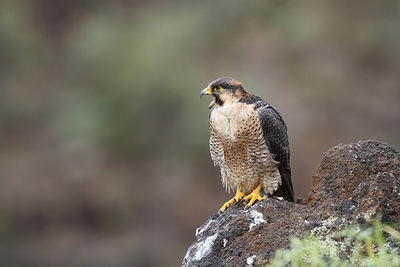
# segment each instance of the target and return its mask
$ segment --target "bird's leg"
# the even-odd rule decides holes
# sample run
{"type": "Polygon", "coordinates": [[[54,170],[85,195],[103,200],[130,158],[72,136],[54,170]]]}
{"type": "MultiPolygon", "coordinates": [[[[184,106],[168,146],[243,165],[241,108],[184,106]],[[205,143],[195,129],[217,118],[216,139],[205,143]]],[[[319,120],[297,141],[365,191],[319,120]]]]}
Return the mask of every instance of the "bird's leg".
{"type": "Polygon", "coordinates": [[[230,200],[223,205],[220,209],[221,212],[225,211],[226,208],[231,205],[234,201],[239,202],[239,200],[243,198],[244,194],[237,186],[237,189],[235,197],[230,200]]]}
{"type": "Polygon", "coordinates": [[[260,183],[250,194],[245,197],[244,196],[244,201],[246,201],[250,200],[251,201],[247,204],[246,208],[248,208],[252,206],[256,200],[261,200],[259,201],[266,199],[266,197],[265,196],[261,197],[260,195],[260,191],[262,187],[262,186],[260,183]]]}

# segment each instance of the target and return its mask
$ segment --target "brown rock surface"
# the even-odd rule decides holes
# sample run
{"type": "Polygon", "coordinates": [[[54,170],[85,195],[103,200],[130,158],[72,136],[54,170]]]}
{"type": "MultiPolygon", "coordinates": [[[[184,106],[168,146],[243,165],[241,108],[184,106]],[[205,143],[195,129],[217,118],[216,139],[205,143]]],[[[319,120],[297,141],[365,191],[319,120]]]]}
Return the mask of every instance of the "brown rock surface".
{"type": "Polygon", "coordinates": [[[320,166],[313,175],[312,195],[302,204],[271,198],[258,203],[246,211],[243,203],[232,205],[224,213],[212,215],[196,232],[196,240],[189,248],[183,262],[183,266],[240,266],[266,263],[276,249],[288,247],[291,236],[300,237],[312,229],[322,226],[326,220],[330,220],[329,229],[334,230],[350,223],[362,223],[367,219],[380,213],[386,221],[400,222],[400,154],[392,148],[380,142],[374,141],[361,141],[355,144],[336,146],[325,153],[320,166]]]}
{"type": "Polygon", "coordinates": [[[305,204],[310,205],[320,204],[327,205],[335,205],[335,202],[341,199],[348,199],[356,203],[359,211],[373,216],[377,213],[382,213],[385,220],[391,221],[400,222],[400,154],[394,149],[383,143],[376,141],[360,141],[357,143],[337,146],[324,153],[321,164],[312,177],[312,194],[305,204]]]}

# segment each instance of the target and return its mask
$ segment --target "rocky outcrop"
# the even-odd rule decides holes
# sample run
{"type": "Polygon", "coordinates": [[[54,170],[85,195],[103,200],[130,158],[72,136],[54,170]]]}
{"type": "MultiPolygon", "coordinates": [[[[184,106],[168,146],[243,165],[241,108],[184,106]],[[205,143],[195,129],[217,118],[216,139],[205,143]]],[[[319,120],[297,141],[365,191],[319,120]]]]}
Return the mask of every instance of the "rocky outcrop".
{"type": "Polygon", "coordinates": [[[189,248],[183,261],[183,266],[230,266],[257,265],[267,262],[270,256],[278,249],[287,247],[291,238],[295,236],[300,237],[312,230],[323,227],[328,227],[330,231],[341,228],[345,225],[353,223],[362,224],[378,214],[383,215],[383,220],[400,223],[400,153],[383,143],[375,141],[361,141],[354,144],[336,146],[324,154],[321,165],[313,175],[312,183],[312,192],[309,198],[301,203],[293,203],[277,198],[269,198],[252,206],[246,211],[244,203],[237,203],[228,208],[224,213],[212,215],[196,232],[196,240],[189,248]]]}
{"type": "Polygon", "coordinates": [[[383,219],[391,221],[400,222],[400,159],[399,152],[383,143],[375,141],[361,141],[355,144],[341,145],[334,147],[324,154],[320,167],[315,172],[312,179],[312,196],[307,200],[306,204],[311,205],[316,205],[320,204],[327,205],[335,204],[338,199],[348,199],[357,204],[357,208],[360,212],[372,215],[380,213],[384,216],[383,219]]]}

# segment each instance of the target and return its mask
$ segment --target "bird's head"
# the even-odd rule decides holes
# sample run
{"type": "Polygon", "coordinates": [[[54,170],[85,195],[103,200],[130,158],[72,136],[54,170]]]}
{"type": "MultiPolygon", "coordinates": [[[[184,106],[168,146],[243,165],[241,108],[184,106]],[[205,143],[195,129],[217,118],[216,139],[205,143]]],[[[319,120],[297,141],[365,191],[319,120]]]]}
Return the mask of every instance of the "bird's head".
{"type": "Polygon", "coordinates": [[[200,94],[200,98],[204,95],[209,95],[213,96],[213,100],[209,106],[210,109],[216,105],[222,106],[226,103],[230,103],[238,100],[245,96],[250,95],[244,88],[241,82],[229,77],[223,77],[217,79],[209,84],[207,88],[203,89],[200,94]]]}

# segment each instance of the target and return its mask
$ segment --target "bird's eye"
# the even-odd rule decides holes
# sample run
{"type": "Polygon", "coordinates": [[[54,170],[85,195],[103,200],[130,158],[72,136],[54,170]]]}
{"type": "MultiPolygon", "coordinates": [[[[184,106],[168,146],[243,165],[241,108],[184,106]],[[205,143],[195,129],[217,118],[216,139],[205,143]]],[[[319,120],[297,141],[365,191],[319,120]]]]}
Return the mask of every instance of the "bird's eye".
{"type": "Polygon", "coordinates": [[[219,91],[222,90],[222,86],[219,86],[214,88],[215,91],[219,91]]]}

